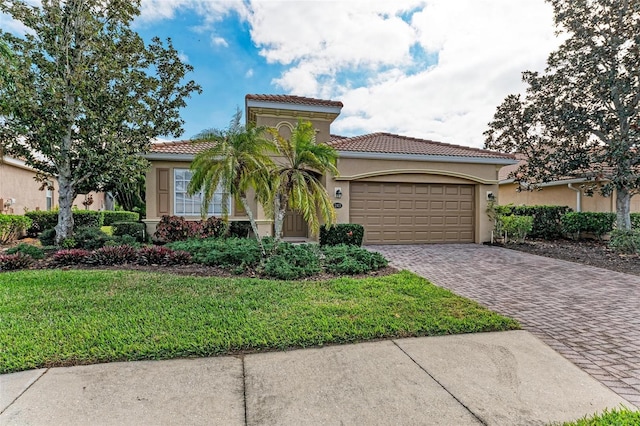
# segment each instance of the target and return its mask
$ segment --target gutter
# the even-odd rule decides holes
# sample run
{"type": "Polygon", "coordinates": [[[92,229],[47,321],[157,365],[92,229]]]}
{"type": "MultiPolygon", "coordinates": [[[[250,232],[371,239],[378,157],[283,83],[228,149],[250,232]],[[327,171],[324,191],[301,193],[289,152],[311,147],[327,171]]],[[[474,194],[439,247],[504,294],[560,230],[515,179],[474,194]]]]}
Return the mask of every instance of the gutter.
{"type": "Polygon", "coordinates": [[[475,157],[434,155],[414,154],[383,153],[373,152],[345,151],[338,151],[339,157],[342,158],[368,159],[387,160],[397,160],[420,161],[460,163],[486,164],[501,165],[510,165],[519,163],[516,159],[485,157],[475,157]]]}
{"type": "Polygon", "coordinates": [[[567,185],[570,190],[576,191],[576,210],[577,212],[581,212],[581,190],[577,188],[573,187],[573,183],[568,183],[567,185]]]}

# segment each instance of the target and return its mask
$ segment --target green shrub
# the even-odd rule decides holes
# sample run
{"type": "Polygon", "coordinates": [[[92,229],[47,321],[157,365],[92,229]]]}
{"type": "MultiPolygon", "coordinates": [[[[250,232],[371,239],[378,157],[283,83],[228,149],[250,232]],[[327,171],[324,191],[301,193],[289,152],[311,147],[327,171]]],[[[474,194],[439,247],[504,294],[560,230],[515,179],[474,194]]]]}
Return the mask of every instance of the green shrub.
{"type": "Polygon", "coordinates": [[[81,210],[75,210],[72,212],[74,223],[74,228],[89,227],[93,227],[100,228],[103,224],[103,211],[81,210]]]}
{"type": "Polygon", "coordinates": [[[44,250],[39,247],[29,244],[21,243],[16,246],[11,248],[6,251],[7,254],[13,254],[20,253],[25,254],[30,256],[34,259],[43,259],[45,255],[44,250]]]}
{"type": "Polygon", "coordinates": [[[0,214],[0,244],[5,244],[13,241],[19,238],[28,229],[29,229],[32,223],[31,219],[25,216],[17,215],[0,214]]]}
{"type": "Polygon", "coordinates": [[[284,280],[293,280],[311,276],[318,274],[321,270],[319,255],[319,248],[315,245],[306,244],[294,245],[287,243],[280,243],[276,251],[266,259],[262,270],[262,274],[267,277],[284,280]]]}
{"type": "Polygon", "coordinates": [[[140,248],[143,244],[134,237],[129,235],[123,235],[121,236],[112,236],[110,241],[108,241],[104,246],[116,246],[125,245],[130,246],[136,248],[140,248]]]}
{"type": "Polygon", "coordinates": [[[323,225],[320,229],[320,246],[330,245],[328,246],[343,244],[361,246],[362,244],[364,233],[364,226],[357,224],[334,224],[336,225],[329,226],[323,225]]]}
{"type": "Polygon", "coordinates": [[[116,222],[138,222],[140,219],[140,214],[136,212],[126,211],[103,211],[103,226],[110,226],[116,222]]]}
{"type": "Polygon", "coordinates": [[[631,225],[632,229],[636,229],[640,230],[640,213],[631,213],[630,216],[631,221],[631,225]]]}
{"type": "Polygon", "coordinates": [[[115,222],[112,224],[113,232],[113,236],[119,236],[128,235],[134,237],[137,241],[141,242],[145,240],[145,224],[138,222],[115,222]]]}
{"type": "Polygon", "coordinates": [[[38,237],[39,240],[43,246],[54,246],[55,244],[56,232],[54,228],[50,228],[43,231],[42,231],[38,237]]]}
{"type": "Polygon", "coordinates": [[[640,230],[616,230],[611,231],[611,238],[609,242],[609,247],[615,251],[622,253],[626,253],[630,254],[635,253],[640,253],[640,230]]]}
{"type": "Polygon", "coordinates": [[[230,221],[228,227],[227,236],[230,237],[246,238],[250,235],[252,231],[251,227],[250,222],[246,221],[230,221]]]}
{"type": "Polygon", "coordinates": [[[73,237],[75,243],[72,248],[78,248],[90,250],[98,249],[104,246],[113,239],[99,228],[95,227],[81,227],[75,229],[73,237]]]}
{"type": "Polygon", "coordinates": [[[30,211],[24,214],[28,217],[33,221],[31,225],[27,232],[29,236],[34,237],[48,229],[53,229],[57,225],[58,215],[58,211],[30,211]]]}
{"type": "Polygon", "coordinates": [[[61,266],[66,266],[87,263],[87,261],[91,255],[90,251],[83,249],[63,249],[54,253],[51,258],[51,265],[60,267],[61,266]]]}
{"type": "Polygon", "coordinates": [[[573,211],[570,207],[566,206],[542,205],[537,205],[533,206],[512,206],[511,211],[513,215],[522,216],[533,216],[532,230],[529,233],[530,238],[555,239],[563,236],[562,218],[565,213],[573,211]]]}
{"type": "MultiPolygon", "coordinates": [[[[28,235],[35,236],[48,229],[56,228],[55,227],[58,221],[58,211],[31,211],[24,214],[32,220],[32,224],[28,230],[28,235]]],[[[103,211],[79,210],[74,210],[72,214],[74,222],[74,228],[87,227],[99,227],[103,226],[103,211]]]]}
{"type": "Polygon", "coordinates": [[[518,241],[523,242],[528,234],[532,231],[533,227],[534,219],[532,216],[526,216],[512,215],[510,216],[505,216],[501,218],[502,226],[501,225],[502,230],[509,239],[509,236],[515,237],[518,241]]]}
{"type": "Polygon", "coordinates": [[[0,271],[9,271],[23,269],[28,268],[33,262],[33,258],[30,256],[23,253],[14,253],[16,254],[0,255],[0,271]]]}
{"type": "MultiPolygon", "coordinates": [[[[191,253],[194,262],[212,266],[231,267],[254,267],[258,265],[262,258],[259,245],[255,239],[239,238],[208,238],[206,239],[192,239],[184,241],[174,242],[166,245],[171,249],[185,251],[191,253]]],[[[265,247],[268,251],[273,245],[272,239],[263,239],[265,247]]]]}
{"type": "Polygon", "coordinates": [[[562,224],[564,233],[579,238],[582,233],[589,233],[594,234],[599,240],[604,235],[611,232],[613,230],[616,220],[616,213],[585,212],[568,212],[562,218],[562,224]]]}
{"type": "Polygon", "coordinates": [[[334,246],[325,246],[321,249],[324,255],[324,266],[327,271],[336,274],[345,274],[350,275],[366,273],[384,268],[388,265],[388,260],[379,253],[370,251],[356,246],[343,244],[334,246]]]}

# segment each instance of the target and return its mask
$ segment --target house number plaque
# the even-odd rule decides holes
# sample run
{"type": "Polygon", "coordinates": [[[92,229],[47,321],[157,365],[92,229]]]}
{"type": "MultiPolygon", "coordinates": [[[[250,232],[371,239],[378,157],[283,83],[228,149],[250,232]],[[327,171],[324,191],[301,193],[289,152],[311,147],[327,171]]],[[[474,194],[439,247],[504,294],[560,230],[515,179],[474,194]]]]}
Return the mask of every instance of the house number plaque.
{"type": "Polygon", "coordinates": [[[342,203],[337,202],[333,204],[334,208],[339,209],[343,207],[342,203]]]}

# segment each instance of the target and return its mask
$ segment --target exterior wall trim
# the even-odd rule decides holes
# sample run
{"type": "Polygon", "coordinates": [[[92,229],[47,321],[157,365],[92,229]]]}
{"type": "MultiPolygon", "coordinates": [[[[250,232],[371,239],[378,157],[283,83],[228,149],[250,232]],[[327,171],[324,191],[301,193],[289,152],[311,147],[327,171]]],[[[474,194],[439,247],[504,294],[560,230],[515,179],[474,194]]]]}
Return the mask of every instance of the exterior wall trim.
{"type": "Polygon", "coordinates": [[[484,164],[507,165],[516,164],[517,160],[513,159],[486,157],[473,157],[451,156],[432,155],[412,154],[385,153],[353,151],[338,151],[339,157],[344,158],[372,159],[387,160],[401,160],[418,161],[441,162],[469,163],[480,164],[484,164]]]}
{"type": "Polygon", "coordinates": [[[340,114],[342,108],[338,107],[315,105],[311,105],[295,104],[283,102],[265,101],[249,100],[245,101],[247,109],[252,108],[279,109],[292,111],[313,112],[317,112],[333,114],[340,114]]]}
{"type": "Polygon", "coordinates": [[[378,171],[349,176],[340,176],[333,178],[337,181],[352,181],[371,177],[392,175],[405,174],[425,174],[447,176],[466,179],[477,183],[489,185],[497,184],[498,180],[488,180],[467,174],[449,171],[426,169],[391,169],[389,170],[378,171]]]}

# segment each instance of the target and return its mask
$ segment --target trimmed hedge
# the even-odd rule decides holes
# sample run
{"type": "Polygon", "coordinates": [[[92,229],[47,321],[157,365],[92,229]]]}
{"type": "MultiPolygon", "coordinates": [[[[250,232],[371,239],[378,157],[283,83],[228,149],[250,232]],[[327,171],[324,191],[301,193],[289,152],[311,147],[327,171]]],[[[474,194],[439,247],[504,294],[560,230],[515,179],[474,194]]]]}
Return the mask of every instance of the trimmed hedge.
{"type": "Polygon", "coordinates": [[[25,216],[0,214],[0,244],[5,244],[13,241],[20,237],[31,225],[32,223],[31,219],[25,216]]]}
{"type": "Polygon", "coordinates": [[[567,206],[539,205],[533,206],[514,206],[510,208],[513,215],[522,216],[533,216],[533,224],[528,236],[532,238],[555,239],[563,236],[563,232],[562,217],[567,213],[573,210],[567,206]]]}
{"type": "Polygon", "coordinates": [[[611,232],[614,228],[616,221],[616,213],[590,212],[569,212],[562,217],[562,221],[563,231],[567,234],[579,238],[581,233],[589,233],[593,234],[599,239],[604,235],[611,232]]]}
{"type": "MultiPolygon", "coordinates": [[[[81,210],[73,210],[72,213],[74,220],[74,227],[93,227],[110,226],[113,222],[120,221],[128,221],[137,222],[139,219],[139,214],[134,212],[122,211],[103,211],[81,210]]],[[[58,218],[58,211],[31,211],[24,214],[32,220],[32,224],[27,233],[32,236],[36,236],[45,230],[54,228],[57,224],[58,218]]]]}
{"type": "Polygon", "coordinates": [[[138,212],[122,211],[103,211],[103,226],[112,226],[116,222],[137,222],[140,220],[140,216],[138,212]]]}
{"type": "Polygon", "coordinates": [[[145,224],[138,222],[122,221],[112,223],[113,232],[113,236],[121,236],[128,235],[135,238],[137,241],[142,242],[145,240],[145,224]]]}
{"type": "Polygon", "coordinates": [[[631,213],[630,216],[631,221],[631,225],[632,229],[635,229],[640,230],[640,213],[631,213]]]}
{"type": "Polygon", "coordinates": [[[359,224],[337,224],[330,226],[323,225],[320,229],[320,245],[323,246],[327,245],[330,246],[343,244],[350,245],[361,246],[364,235],[364,227],[359,224]]]}

